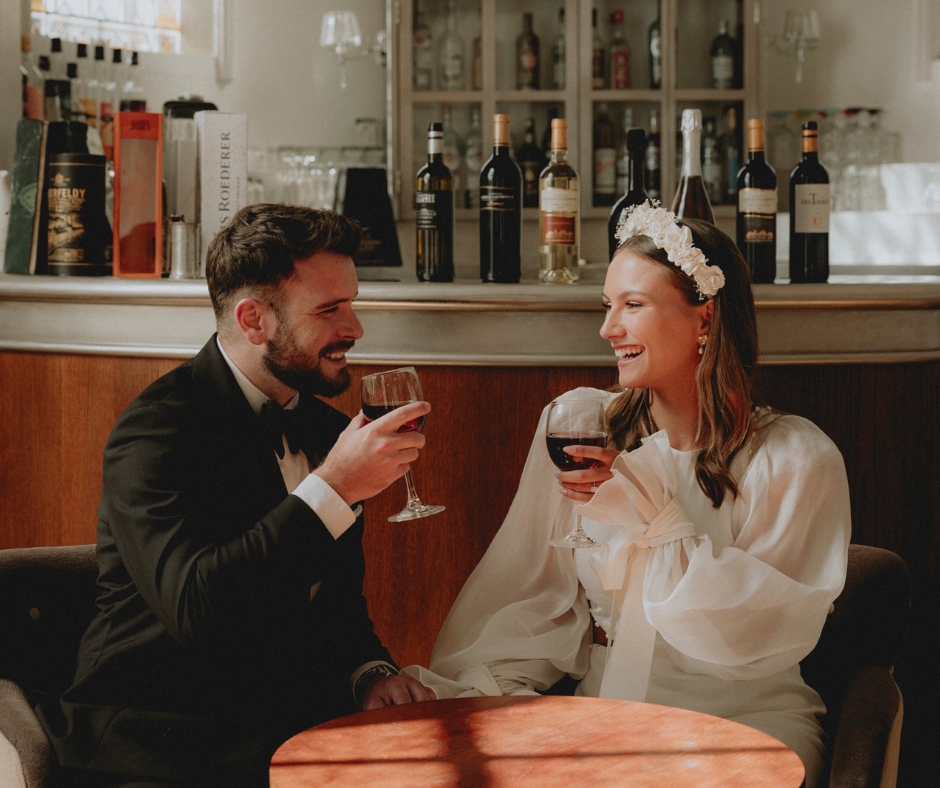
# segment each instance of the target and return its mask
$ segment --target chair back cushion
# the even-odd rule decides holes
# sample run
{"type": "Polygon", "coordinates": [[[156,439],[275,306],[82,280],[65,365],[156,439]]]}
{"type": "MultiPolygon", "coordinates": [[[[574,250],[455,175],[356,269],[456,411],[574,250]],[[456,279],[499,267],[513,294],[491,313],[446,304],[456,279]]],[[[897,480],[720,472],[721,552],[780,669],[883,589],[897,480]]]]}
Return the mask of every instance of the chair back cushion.
{"type": "Polygon", "coordinates": [[[95,613],[97,565],[94,545],[0,549],[0,678],[12,680],[29,693],[37,692],[59,695],[72,683],[80,640],[95,613]]]}

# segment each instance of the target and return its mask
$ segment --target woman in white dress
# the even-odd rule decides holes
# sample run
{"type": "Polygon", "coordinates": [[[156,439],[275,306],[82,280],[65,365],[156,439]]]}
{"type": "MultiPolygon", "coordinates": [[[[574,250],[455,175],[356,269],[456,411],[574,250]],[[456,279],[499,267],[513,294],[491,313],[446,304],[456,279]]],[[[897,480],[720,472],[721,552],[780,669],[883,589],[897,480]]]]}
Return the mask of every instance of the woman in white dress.
{"type": "Polygon", "coordinates": [[[619,247],[609,267],[602,296],[607,313],[601,332],[618,358],[620,393],[581,388],[563,395],[564,399],[596,398],[608,404],[609,448],[569,447],[569,453],[601,461],[595,470],[556,471],[546,451],[544,411],[511,509],[488,550],[462,590],[437,638],[429,671],[411,668],[441,696],[516,694],[547,690],[566,674],[580,680],[577,694],[645,701],[706,712],[759,728],[798,752],[807,769],[807,786],[816,785],[823,767],[824,748],[817,718],[825,710],[818,696],[800,677],[799,661],[815,646],[827,615],[844,582],[850,530],[849,494],[842,456],[825,434],[805,419],[754,406],[751,380],[758,359],[754,307],[747,266],[729,237],[716,228],[645,204],[621,219],[619,247]],[[577,506],[587,532],[604,546],[584,550],[558,549],[548,543],[569,531],[577,506]]]}

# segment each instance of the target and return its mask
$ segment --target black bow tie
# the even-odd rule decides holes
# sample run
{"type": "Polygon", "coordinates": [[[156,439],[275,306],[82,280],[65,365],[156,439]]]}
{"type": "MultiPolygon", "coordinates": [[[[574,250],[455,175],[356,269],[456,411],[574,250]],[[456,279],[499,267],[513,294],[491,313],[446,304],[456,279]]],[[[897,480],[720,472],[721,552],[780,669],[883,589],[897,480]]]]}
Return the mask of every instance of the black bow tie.
{"type": "Polygon", "coordinates": [[[282,460],[284,456],[284,449],[283,436],[287,437],[288,446],[293,455],[300,450],[300,406],[286,410],[273,399],[269,399],[262,406],[260,417],[262,428],[273,449],[282,460]]]}

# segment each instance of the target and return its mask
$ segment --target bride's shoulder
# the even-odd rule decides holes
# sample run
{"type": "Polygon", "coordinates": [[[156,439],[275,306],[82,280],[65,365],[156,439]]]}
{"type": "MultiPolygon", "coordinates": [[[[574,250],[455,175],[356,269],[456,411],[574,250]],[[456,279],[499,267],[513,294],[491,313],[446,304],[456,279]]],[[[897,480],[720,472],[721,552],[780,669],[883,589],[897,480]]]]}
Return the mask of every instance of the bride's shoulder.
{"type": "Polygon", "coordinates": [[[801,457],[805,460],[812,456],[824,455],[832,453],[839,454],[839,450],[829,436],[812,421],[797,415],[781,413],[769,408],[757,408],[754,413],[754,426],[752,452],[762,451],[781,456],[801,457]]]}

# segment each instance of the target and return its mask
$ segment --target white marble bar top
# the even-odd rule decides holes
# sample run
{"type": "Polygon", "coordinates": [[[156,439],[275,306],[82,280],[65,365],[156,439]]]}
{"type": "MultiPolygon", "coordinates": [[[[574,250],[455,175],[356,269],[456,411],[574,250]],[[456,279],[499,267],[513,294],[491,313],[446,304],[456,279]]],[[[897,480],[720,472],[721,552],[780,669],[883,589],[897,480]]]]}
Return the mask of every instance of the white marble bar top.
{"type": "MultiPolygon", "coordinates": [[[[447,284],[367,280],[377,272],[362,269],[356,309],[366,332],[349,356],[351,363],[494,365],[596,366],[615,363],[608,344],[597,334],[603,318],[601,303],[603,267],[587,266],[581,281],[573,285],[494,285],[465,280],[447,284]]],[[[215,328],[205,280],[180,281],[106,278],[94,279],[0,275],[0,350],[141,356],[188,357],[198,350],[215,328]]],[[[904,362],[940,359],[940,276],[904,276],[890,272],[874,275],[833,275],[828,285],[757,285],[755,291],[762,364],[806,363],[904,362]]],[[[381,271],[382,277],[407,276],[404,272],[381,271]]]]}

